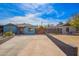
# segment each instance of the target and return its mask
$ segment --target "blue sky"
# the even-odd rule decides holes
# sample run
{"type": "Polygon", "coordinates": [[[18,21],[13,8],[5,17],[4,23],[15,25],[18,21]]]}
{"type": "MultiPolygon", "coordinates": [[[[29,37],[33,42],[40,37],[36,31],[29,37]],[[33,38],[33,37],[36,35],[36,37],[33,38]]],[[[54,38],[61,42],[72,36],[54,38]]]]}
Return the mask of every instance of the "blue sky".
{"type": "Polygon", "coordinates": [[[53,24],[57,24],[59,22],[65,22],[69,20],[69,18],[73,16],[74,15],[79,13],[79,4],[77,3],[34,3],[36,4],[32,3],[0,3],[0,24],[6,24],[11,22],[14,23],[28,23],[36,25],[37,24],[41,24],[42,21],[44,25],[45,24],[50,24],[48,23],[53,24]]]}

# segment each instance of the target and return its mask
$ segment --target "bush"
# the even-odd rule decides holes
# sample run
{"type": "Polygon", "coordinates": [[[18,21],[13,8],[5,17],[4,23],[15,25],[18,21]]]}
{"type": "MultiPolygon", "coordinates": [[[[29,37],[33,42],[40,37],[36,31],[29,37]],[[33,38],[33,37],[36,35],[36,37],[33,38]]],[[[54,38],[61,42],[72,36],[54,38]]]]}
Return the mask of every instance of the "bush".
{"type": "Polygon", "coordinates": [[[12,36],[14,34],[11,32],[6,32],[2,35],[5,36],[12,36]]]}

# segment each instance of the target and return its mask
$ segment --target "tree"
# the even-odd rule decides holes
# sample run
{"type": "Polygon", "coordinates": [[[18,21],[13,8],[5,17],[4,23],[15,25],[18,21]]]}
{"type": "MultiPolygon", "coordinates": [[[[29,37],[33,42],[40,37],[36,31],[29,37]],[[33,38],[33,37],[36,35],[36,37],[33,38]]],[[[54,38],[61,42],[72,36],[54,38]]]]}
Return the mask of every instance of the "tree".
{"type": "Polygon", "coordinates": [[[77,30],[78,32],[79,30],[79,14],[73,17],[72,18],[69,22],[71,26],[75,27],[77,30]]]}

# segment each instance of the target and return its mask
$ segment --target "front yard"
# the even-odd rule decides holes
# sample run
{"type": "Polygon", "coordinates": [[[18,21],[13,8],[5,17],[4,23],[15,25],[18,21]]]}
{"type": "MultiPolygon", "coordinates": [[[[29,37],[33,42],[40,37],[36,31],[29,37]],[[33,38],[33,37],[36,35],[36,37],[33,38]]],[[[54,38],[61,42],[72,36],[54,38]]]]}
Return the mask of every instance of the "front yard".
{"type": "MultiPolygon", "coordinates": [[[[79,48],[79,36],[69,35],[57,35],[53,34],[54,37],[68,44],[73,46],[77,46],[79,48]]],[[[78,50],[78,56],[79,54],[79,49],[78,50]]]]}
{"type": "Polygon", "coordinates": [[[1,44],[5,42],[14,37],[15,36],[5,36],[7,37],[0,36],[0,44],[1,44]]]}

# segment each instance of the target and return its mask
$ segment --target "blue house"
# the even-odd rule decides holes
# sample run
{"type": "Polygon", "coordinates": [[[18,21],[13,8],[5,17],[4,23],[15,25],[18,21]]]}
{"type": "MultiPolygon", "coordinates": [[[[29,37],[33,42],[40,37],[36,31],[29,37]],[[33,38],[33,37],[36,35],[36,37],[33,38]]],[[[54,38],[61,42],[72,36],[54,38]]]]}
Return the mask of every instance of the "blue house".
{"type": "Polygon", "coordinates": [[[19,24],[17,25],[18,29],[17,33],[18,31],[18,35],[19,34],[31,35],[36,33],[35,27],[30,24],[19,24]]]}
{"type": "Polygon", "coordinates": [[[35,32],[35,28],[31,27],[25,27],[23,31],[24,34],[29,35],[35,34],[36,30],[35,32]]]}
{"type": "Polygon", "coordinates": [[[17,31],[17,26],[13,24],[9,23],[9,24],[3,26],[3,32],[12,32],[16,34],[18,30],[17,31]]]}
{"type": "Polygon", "coordinates": [[[3,26],[3,32],[12,32],[19,35],[20,34],[31,35],[36,33],[36,31],[35,26],[34,26],[30,24],[19,24],[15,25],[10,23],[3,26]]]}

